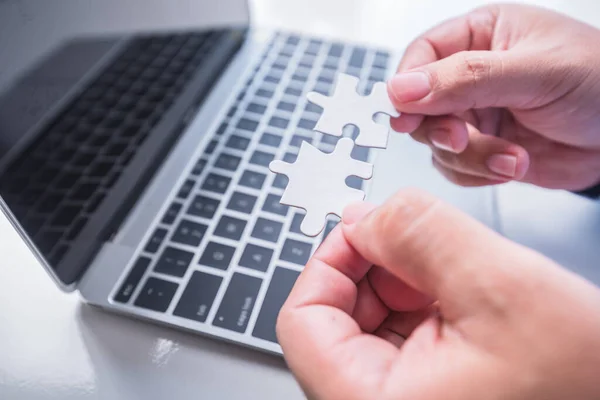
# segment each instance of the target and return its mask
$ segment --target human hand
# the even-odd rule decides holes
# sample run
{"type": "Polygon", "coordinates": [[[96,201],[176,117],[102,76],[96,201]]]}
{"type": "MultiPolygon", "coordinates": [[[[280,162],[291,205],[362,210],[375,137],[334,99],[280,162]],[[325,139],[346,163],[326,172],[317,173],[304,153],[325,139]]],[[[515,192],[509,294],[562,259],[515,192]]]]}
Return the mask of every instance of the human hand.
{"type": "Polygon", "coordinates": [[[505,239],[456,210],[425,194],[409,191],[399,193],[382,206],[366,215],[371,208],[364,205],[352,206],[345,211],[343,221],[327,238],[306,266],[279,315],[277,333],[286,361],[310,399],[407,399],[414,400],[545,399],[599,399],[600,343],[600,290],[581,278],[561,268],[542,256],[505,239]]]}
{"type": "Polygon", "coordinates": [[[447,179],[464,186],[478,186],[518,180],[549,188],[579,190],[600,183],[600,54],[597,50],[600,31],[583,23],[544,9],[515,5],[494,5],[481,8],[437,26],[414,41],[407,49],[398,69],[399,73],[388,82],[388,90],[397,109],[405,114],[391,121],[394,129],[400,132],[410,132],[414,139],[432,147],[434,165],[447,179]]]}

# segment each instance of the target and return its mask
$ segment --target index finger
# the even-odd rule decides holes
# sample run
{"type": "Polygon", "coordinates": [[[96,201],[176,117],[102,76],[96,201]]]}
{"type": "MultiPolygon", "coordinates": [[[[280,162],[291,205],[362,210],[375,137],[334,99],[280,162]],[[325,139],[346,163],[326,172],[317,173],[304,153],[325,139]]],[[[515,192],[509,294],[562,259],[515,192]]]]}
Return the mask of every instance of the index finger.
{"type": "Polygon", "coordinates": [[[386,378],[386,374],[374,374],[373,371],[383,371],[397,354],[397,348],[392,344],[375,336],[363,333],[352,315],[357,296],[357,282],[361,280],[372,265],[358,254],[346,240],[339,225],[330,234],[306,266],[280,312],[277,324],[277,336],[288,364],[303,388],[316,398],[351,398],[361,392],[360,398],[369,398],[376,391],[378,382],[386,378]],[[372,375],[374,379],[364,379],[365,375],[372,375]]]}
{"type": "Polygon", "coordinates": [[[428,64],[450,56],[461,51],[476,50],[490,50],[498,13],[497,6],[492,5],[476,9],[466,14],[445,21],[426,32],[413,41],[407,48],[397,70],[401,72],[428,64]]]}
{"type": "MultiPolygon", "coordinates": [[[[397,69],[397,72],[402,72],[435,62],[459,52],[469,50],[489,50],[492,45],[492,40],[498,14],[497,6],[492,5],[476,9],[467,14],[445,21],[426,32],[413,41],[406,49],[397,69]]],[[[390,122],[393,129],[397,132],[413,132],[420,126],[424,118],[421,114],[402,113],[399,117],[391,118],[390,122]]],[[[390,92],[390,98],[394,94],[390,92]]]]}

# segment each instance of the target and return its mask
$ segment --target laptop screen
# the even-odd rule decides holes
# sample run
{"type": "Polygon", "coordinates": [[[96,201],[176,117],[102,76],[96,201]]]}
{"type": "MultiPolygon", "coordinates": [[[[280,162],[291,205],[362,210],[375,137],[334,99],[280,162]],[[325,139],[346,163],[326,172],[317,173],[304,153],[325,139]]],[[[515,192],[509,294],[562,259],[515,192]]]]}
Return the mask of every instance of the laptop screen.
{"type": "Polygon", "coordinates": [[[200,94],[207,91],[236,49],[235,44],[250,21],[247,0],[5,0],[0,2],[0,192],[5,212],[56,278],[65,286],[75,282],[99,246],[111,234],[110,221],[123,217],[123,206],[136,200],[125,192],[141,191],[151,174],[142,159],[166,154],[166,146],[174,141],[178,117],[202,100],[200,96],[184,105],[179,99],[188,91],[200,94]]]}

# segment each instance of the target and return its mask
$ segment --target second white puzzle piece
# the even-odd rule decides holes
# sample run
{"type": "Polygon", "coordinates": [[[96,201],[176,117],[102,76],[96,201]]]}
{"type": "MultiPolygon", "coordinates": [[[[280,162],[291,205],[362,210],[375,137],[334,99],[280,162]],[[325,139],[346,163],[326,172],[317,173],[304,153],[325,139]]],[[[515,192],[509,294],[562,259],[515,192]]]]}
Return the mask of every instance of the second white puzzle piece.
{"type": "Polygon", "coordinates": [[[307,236],[316,236],[324,229],[327,215],[334,214],[340,217],[345,206],[351,203],[364,200],[366,194],[361,190],[349,187],[345,183],[346,178],[350,176],[356,176],[363,179],[371,179],[373,171],[372,164],[353,159],[350,155],[354,145],[352,140],[348,138],[341,138],[332,154],[322,152],[307,142],[302,142],[300,150],[295,163],[289,163],[279,160],[272,161],[269,167],[273,172],[283,174],[290,179],[281,200],[282,204],[297,207],[306,210],[306,214],[301,224],[300,230],[307,236]]]}

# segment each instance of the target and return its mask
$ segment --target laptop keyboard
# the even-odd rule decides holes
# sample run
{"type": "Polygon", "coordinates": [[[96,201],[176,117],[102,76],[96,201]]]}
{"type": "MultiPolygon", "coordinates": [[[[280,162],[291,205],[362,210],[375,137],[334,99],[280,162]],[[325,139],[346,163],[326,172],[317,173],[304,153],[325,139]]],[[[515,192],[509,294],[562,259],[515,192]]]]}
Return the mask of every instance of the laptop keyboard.
{"type": "Polygon", "coordinates": [[[11,165],[0,183],[3,197],[37,247],[52,265],[57,265],[69,249],[72,241],[85,226],[149,133],[173,102],[216,43],[221,32],[211,31],[199,33],[147,36],[134,39],[125,47],[111,64],[65,108],[39,137],[26,154],[11,165]]]}
{"type": "MultiPolygon", "coordinates": [[[[278,312],[302,269],[319,243],[335,226],[338,220],[330,219],[321,237],[309,238],[301,234],[299,227],[304,213],[280,204],[280,199],[287,182],[286,176],[271,174],[267,167],[273,159],[295,160],[302,141],[310,142],[324,151],[331,152],[339,138],[312,131],[322,109],[307,102],[305,96],[310,90],[331,95],[335,73],[344,72],[361,78],[360,92],[367,95],[374,83],[385,79],[390,56],[386,52],[292,35],[277,34],[229,109],[206,149],[180,183],[149,236],[139,256],[116,289],[113,301],[198,322],[198,331],[218,328],[244,335],[237,340],[247,343],[248,336],[276,343],[275,324],[278,312]]],[[[363,161],[370,160],[369,148],[355,147],[352,156],[363,161]]],[[[348,178],[347,184],[362,189],[363,180],[348,178]]],[[[344,132],[345,136],[356,137],[357,130],[349,126],[344,132]]]]}

